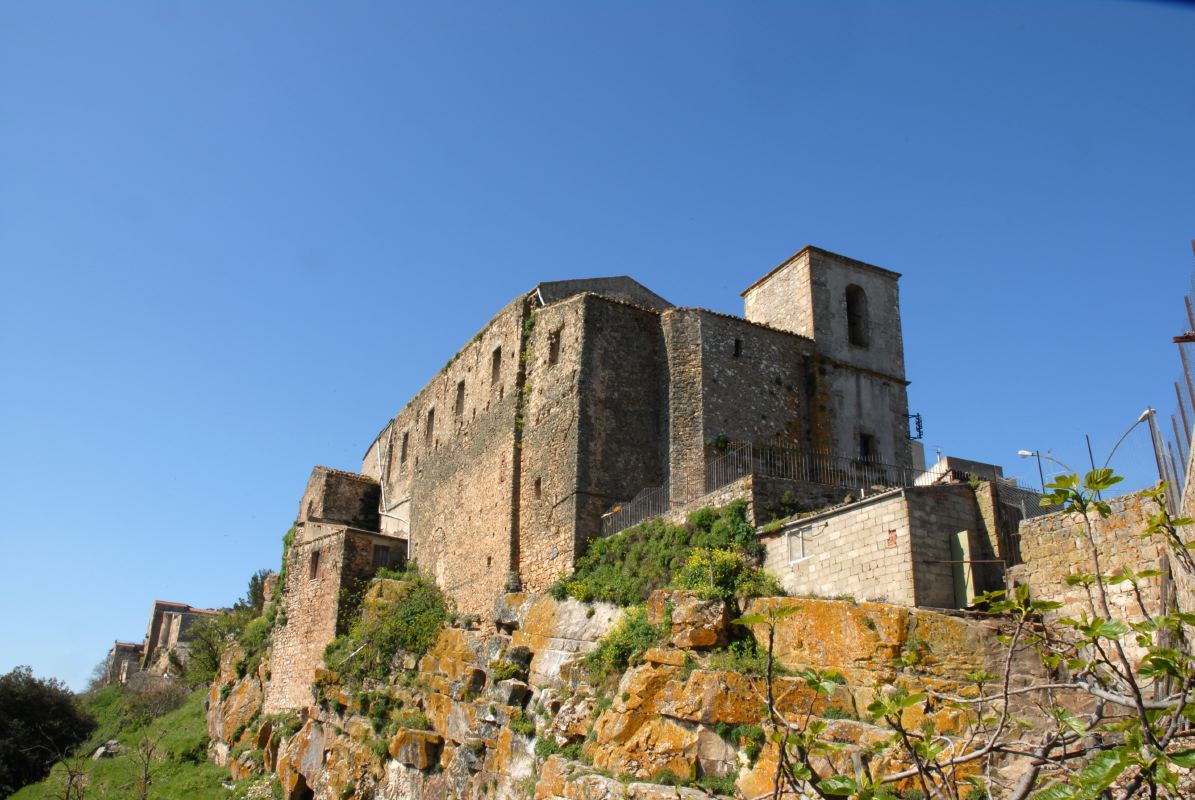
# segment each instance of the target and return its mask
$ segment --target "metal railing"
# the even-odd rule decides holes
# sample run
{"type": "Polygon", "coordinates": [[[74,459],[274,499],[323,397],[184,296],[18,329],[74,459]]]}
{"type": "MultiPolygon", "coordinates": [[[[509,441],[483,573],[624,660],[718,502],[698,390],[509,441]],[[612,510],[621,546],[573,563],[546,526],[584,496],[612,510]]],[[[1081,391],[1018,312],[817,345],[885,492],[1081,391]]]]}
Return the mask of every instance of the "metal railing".
{"type": "Polygon", "coordinates": [[[735,443],[725,453],[707,462],[705,469],[705,492],[709,493],[747,475],[800,481],[834,487],[866,489],[877,486],[892,488],[911,486],[925,475],[924,471],[909,466],[889,464],[870,458],[854,458],[778,444],[735,443]]]}
{"type": "Polygon", "coordinates": [[[939,482],[945,479],[965,481],[967,476],[941,470],[927,471],[903,465],[888,464],[875,459],[855,458],[808,450],[789,445],[772,443],[732,443],[721,454],[705,461],[703,479],[693,486],[683,487],[674,497],[668,485],[643,490],[632,500],[616,505],[602,517],[602,536],[608,536],[718,490],[749,475],[804,482],[832,487],[863,490],[881,488],[900,488],[939,482]]]}
{"type": "Polygon", "coordinates": [[[1021,519],[1027,519],[1051,513],[1060,509],[1056,506],[1040,506],[1041,494],[1036,490],[1024,487],[1006,479],[996,479],[998,501],[1004,505],[1019,512],[1021,519]]]}
{"type": "Polygon", "coordinates": [[[616,505],[602,517],[602,536],[608,536],[651,518],[662,515],[671,509],[670,490],[668,485],[645,489],[630,501],[616,505]]]}

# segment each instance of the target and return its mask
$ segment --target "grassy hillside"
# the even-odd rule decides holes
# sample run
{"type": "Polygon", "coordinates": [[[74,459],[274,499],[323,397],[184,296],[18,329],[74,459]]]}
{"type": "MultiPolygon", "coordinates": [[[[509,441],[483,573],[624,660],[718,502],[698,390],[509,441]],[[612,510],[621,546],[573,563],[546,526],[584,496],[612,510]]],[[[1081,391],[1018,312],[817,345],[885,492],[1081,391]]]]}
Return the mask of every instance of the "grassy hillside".
{"type": "MultiPolygon", "coordinates": [[[[71,759],[72,765],[87,772],[84,800],[124,800],[143,796],[139,790],[143,767],[138,762],[138,745],[146,741],[153,744],[155,751],[149,770],[151,779],[147,797],[156,799],[181,798],[212,800],[235,797],[238,793],[224,788],[222,782],[227,780],[227,771],[206,762],[207,736],[203,705],[206,690],[197,690],[188,696],[180,707],[152,720],[142,710],[130,702],[126,692],[114,685],[96,693],[84,702],[100,724],[91,740],[79,749],[80,757],[71,759]],[[118,739],[124,752],[116,757],[91,760],[87,756],[108,739],[118,739]]],[[[63,797],[67,770],[59,763],[45,781],[25,787],[12,795],[13,800],[46,800],[63,797]]]]}

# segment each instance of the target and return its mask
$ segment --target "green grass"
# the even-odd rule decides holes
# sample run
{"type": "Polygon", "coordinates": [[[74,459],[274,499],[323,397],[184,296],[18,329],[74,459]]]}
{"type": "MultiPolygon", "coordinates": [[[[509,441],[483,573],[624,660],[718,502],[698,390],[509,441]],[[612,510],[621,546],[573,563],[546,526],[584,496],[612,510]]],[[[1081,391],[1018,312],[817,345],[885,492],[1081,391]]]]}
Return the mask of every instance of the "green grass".
{"type": "MultiPolygon", "coordinates": [[[[206,690],[198,690],[189,695],[181,707],[146,724],[138,724],[125,714],[123,693],[119,687],[107,687],[84,702],[100,723],[97,732],[78,752],[86,756],[106,740],[116,738],[125,749],[125,754],[112,758],[84,762],[91,779],[86,796],[90,800],[123,800],[136,797],[136,786],[139,770],[131,755],[144,737],[157,743],[161,760],[154,763],[149,797],[158,800],[185,798],[192,800],[212,800],[233,796],[220,784],[229,778],[227,771],[206,761],[207,732],[203,706],[206,690]]],[[[63,771],[61,765],[56,765],[47,779],[23,788],[10,797],[14,800],[50,800],[61,794],[63,771]]]]}

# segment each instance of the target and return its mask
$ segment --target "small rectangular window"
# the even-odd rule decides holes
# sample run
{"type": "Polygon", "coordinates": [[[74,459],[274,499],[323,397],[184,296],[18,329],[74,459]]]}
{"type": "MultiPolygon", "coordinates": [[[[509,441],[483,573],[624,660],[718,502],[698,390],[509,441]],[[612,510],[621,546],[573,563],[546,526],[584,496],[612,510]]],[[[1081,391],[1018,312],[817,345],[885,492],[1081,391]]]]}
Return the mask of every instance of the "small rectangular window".
{"type": "Polygon", "coordinates": [[[459,416],[463,414],[465,399],[465,383],[463,379],[457,383],[454,410],[455,414],[459,416]]]}
{"type": "Polygon", "coordinates": [[[501,346],[493,350],[491,362],[491,385],[498,385],[501,375],[501,367],[502,357],[501,346]]]}
{"type": "Polygon", "coordinates": [[[425,436],[426,441],[430,443],[433,439],[434,433],[434,408],[427,410],[425,436]]]}
{"type": "Polygon", "coordinates": [[[734,341],[733,356],[737,358],[742,355],[742,340],[737,338],[734,341]]]}
{"type": "Polygon", "coordinates": [[[388,567],[390,564],[390,547],[381,545],[374,545],[372,552],[372,566],[374,570],[388,567]]]}
{"type": "Polygon", "coordinates": [[[408,457],[409,431],[405,431],[402,435],[400,451],[400,464],[406,464],[408,457]]]}
{"type": "Polygon", "coordinates": [[[812,530],[811,527],[806,526],[790,532],[787,537],[789,563],[795,563],[808,557],[812,554],[808,547],[808,540],[812,530]]]}
{"type": "Polygon", "coordinates": [[[315,550],[310,554],[309,573],[309,578],[313,580],[317,578],[319,565],[320,555],[319,550],[315,550]]]}
{"type": "Polygon", "coordinates": [[[548,361],[549,365],[553,365],[557,363],[559,359],[561,339],[561,330],[558,329],[549,334],[549,356],[548,361]]]}
{"type": "Polygon", "coordinates": [[[870,434],[861,432],[859,435],[859,454],[860,458],[866,460],[875,458],[875,443],[874,436],[870,434]]]}
{"type": "Polygon", "coordinates": [[[537,499],[541,497],[542,489],[541,478],[537,477],[534,482],[534,494],[537,499]]]}

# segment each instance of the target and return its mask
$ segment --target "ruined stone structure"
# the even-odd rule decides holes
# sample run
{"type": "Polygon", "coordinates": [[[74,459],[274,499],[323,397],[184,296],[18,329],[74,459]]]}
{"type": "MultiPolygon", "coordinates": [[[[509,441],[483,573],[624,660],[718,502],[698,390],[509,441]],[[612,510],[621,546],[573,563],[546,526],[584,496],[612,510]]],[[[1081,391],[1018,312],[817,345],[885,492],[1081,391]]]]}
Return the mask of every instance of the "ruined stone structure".
{"type": "Polygon", "coordinates": [[[199,619],[219,613],[213,610],[196,608],[186,604],[160,600],[156,600],[153,605],[141,658],[141,669],[156,674],[163,674],[168,670],[171,653],[179,660],[185,663],[189,638],[188,629],[199,619]]]}
{"type": "Polygon", "coordinates": [[[646,488],[667,486],[674,506],[705,494],[705,466],[717,442],[777,440],[813,450],[901,465],[911,464],[907,427],[907,401],[896,273],[807,246],[744,291],[745,319],[696,308],[678,308],[626,277],[544,283],[509,303],[383,429],[364,455],[362,471],[380,484],[381,532],[405,540],[411,557],[456,599],[462,611],[483,614],[508,585],[540,592],[568,570],[600,528],[600,515],[646,488]]]}
{"type": "Polygon", "coordinates": [[[143,653],[143,644],[115,641],[107,656],[105,664],[105,685],[125,684],[130,677],[140,671],[140,663],[143,653]]]}
{"type": "Polygon", "coordinates": [[[317,466],[313,472],[300,503],[299,514],[286,555],[282,612],[286,621],[275,634],[270,666],[272,677],[265,700],[266,713],[311,703],[311,677],[322,663],[324,647],[336,636],[341,608],[347,595],[358,588],[357,581],[371,577],[378,569],[401,563],[405,558],[406,541],[379,533],[379,483],[357,474],[317,466]]]}

